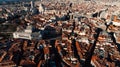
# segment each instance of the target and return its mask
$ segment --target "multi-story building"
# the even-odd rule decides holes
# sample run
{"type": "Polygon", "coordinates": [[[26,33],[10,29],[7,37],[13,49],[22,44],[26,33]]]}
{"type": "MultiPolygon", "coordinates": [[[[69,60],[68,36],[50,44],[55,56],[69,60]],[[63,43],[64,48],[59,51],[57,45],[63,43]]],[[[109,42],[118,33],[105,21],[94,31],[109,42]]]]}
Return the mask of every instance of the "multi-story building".
{"type": "Polygon", "coordinates": [[[32,40],[30,39],[41,39],[42,37],[41,33],[40,32],[42,31],[37,32],[33,32],[32,27],[33,26],[27,26],[27,28],[22,32],[14,32],[13,34],[13,38],[19,38],[32,40]]]}

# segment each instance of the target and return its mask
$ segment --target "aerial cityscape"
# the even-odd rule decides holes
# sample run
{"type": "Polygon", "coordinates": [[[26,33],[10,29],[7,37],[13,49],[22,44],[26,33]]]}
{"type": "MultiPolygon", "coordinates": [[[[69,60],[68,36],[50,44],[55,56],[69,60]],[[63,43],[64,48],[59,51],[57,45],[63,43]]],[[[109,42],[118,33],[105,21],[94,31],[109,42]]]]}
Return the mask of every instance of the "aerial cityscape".
{"type": "Polygon", "coordinates": [[[0,67],[120,67],[120,0],[0,0],[0,67]]]}

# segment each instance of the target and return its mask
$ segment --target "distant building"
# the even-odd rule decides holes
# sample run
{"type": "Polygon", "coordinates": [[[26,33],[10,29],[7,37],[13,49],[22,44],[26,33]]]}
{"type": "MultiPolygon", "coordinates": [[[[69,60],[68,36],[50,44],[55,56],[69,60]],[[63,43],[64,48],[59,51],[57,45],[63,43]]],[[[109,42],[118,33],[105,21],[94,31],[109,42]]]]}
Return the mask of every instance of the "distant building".
{"type": "Polygon", "coordinates": [[[35,5],[34,1],[31,1],[31,6],[30,10],[32,15],[34,14],[38,14],[39,12],[39,11],[35,6],[35,5]]]}
{"type": "Polygon", "coordinates": [[[31,1],[31,9],[35,8],[34,7],[34,1],[31,1]]]}
{"type": "Polygon", "coordinates": [[[34,32],[32,31],[32,27],[31,26],[27,26],[27,28],[23,31],[25,32],[14,32],[13,34],[13,38],[19,38],[32,40],[30,39],[41,39],[42,37],[41,32],[34,32]]]}
{"type": "Polygon", "coordinates": [[[13,38],[19,38],[26,39],[30,39],[31,41],[32,37],[31,39],[31,34],[30,33],[22,32],[14,32],[13,34],[13,38]]]}
{"type": "Polygon", "coordinates": [[[42,13],[46,10],[45,9],[42,4],[39,4],[39,12],[42,13]]]}
{"type": "Polygon", "coordinates": [[[108,12],[106,10],[102,10],[104,11],[101,11],[100,15],[100,19],[101,18],[107,19],[108,15],[108,12]]]}
{"type": "Polygon", "coordinates": [[[113,20],[112,21],[113,25],[118,26],[120,26],[120,20],[118,16],[114,15],[113,16],[113,20]]]}
{"type": "Polygon", "coordinates": [[[115,37],[117,43],[120,43],[120,33],[118,32],[119,33],[114,33],[114,37],[115,37]]]}
{"type": "Polygon", "coordinates": [[[17,65],[12,61],[4,61],[6,62],[1,62],[0,65],[0,67],[16,67],[17,65]]]}

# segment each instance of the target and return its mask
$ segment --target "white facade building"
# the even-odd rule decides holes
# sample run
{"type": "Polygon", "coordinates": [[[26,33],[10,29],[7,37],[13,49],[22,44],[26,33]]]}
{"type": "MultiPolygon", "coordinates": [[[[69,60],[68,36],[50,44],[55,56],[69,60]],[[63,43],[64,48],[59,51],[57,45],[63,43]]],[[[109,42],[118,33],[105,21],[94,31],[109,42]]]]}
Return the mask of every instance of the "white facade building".
{"type": "Polygon", "coordinates": [[[26,39],[30,39],[31,41],[31,37],[32,38],[30,33],[22,32],[14,32],[13,34],[13,38],[19,38],[26,39]]]}
{"type": "Polygon", "coordinates": [[[114,33],[114,37],[115,37],[117,43],[120,43],[120,33],[118,32],[119,33],[114,33]]]}
{"type": "Polygon", "coordinates": [[[41,36],[40,32],[32,32],[32,26],[27,26],[27,28],[22,32],[14,32],[13,34],[13,38],[19,38],[32,40],[30,39],[41,39],[42,38],[42,34],[41,36]]]}
{"type": "Polygon", "coordinates": [[[120,26],[120,22],[116,22],[112,21],[113,25],[118,26],[120,26]]]}
{"type": "Polygon", "coordinates": [[[104,11],[101,12],[100,17],[101,18],[105,18],[106,19],[108,15],[108,12],[104,10],[104,11]]]}
{"type": "Polygon", "coordinates": [[[45,11],[45,10],[42,4],[39,4],[39,12],[42,13],[45,11]]]}
{"type": "Polygon", "coordinates": [[[34,3],[35,2],[31,1],[31,9],[34,8],[34,3]]]}

